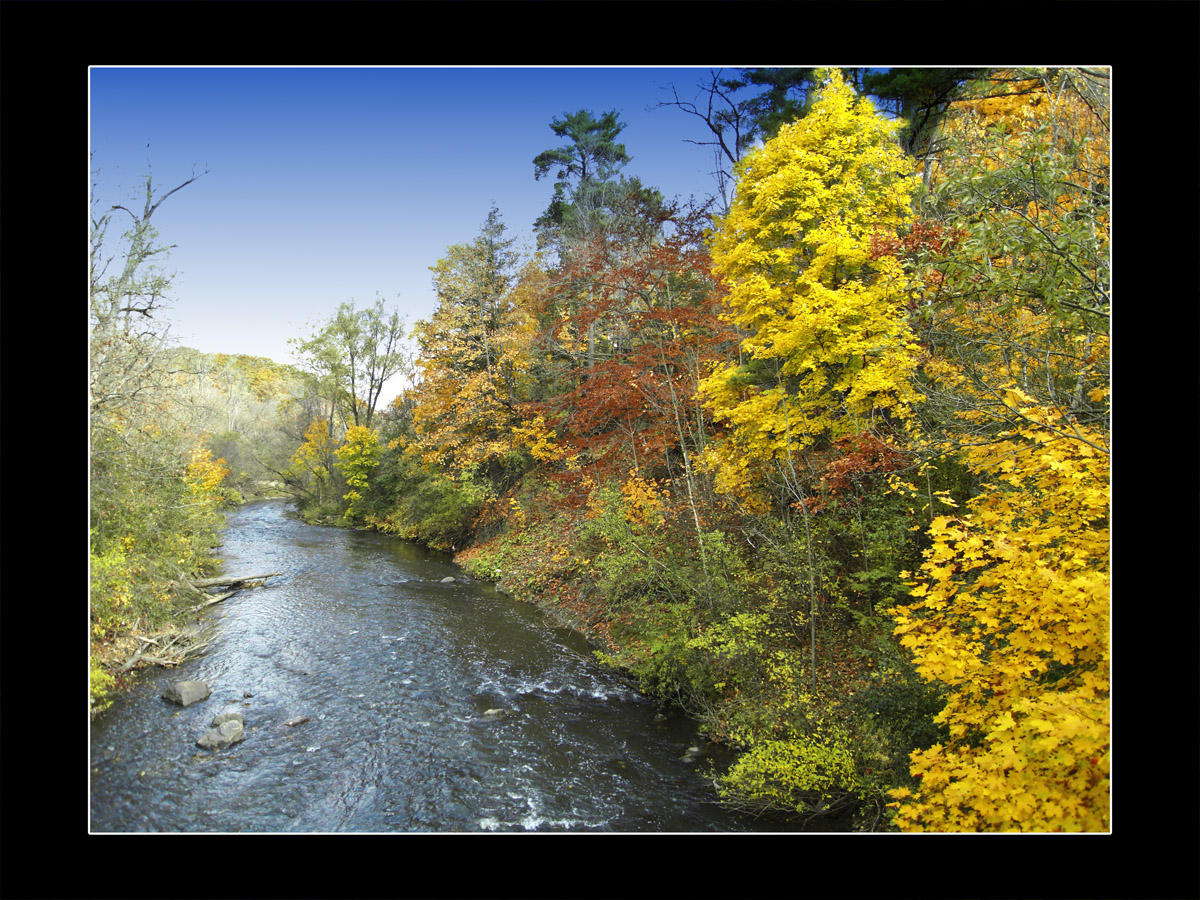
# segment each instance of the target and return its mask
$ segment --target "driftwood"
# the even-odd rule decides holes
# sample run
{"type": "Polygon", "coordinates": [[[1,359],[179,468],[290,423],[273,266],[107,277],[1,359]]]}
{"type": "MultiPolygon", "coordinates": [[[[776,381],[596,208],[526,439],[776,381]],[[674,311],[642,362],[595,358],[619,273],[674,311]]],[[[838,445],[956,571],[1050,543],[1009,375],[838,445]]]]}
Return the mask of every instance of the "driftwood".
{"type": "Polygon", "coordinates": [[[264,574],[237,576],[224,576],[198,580],[191,583],[191,587],[195,588],[203,596],[208,596],[198,589],[218,586],[233,587],[233,590],[210,597],[203,602],[191,607],[192,612],[221,602],[233,596],[246,587],[251,587],[268,578],[283,574],[278,572],[264,574]]]}
{"type": "Polygon", "coordinates": [[[264,574],[237,576],[223,576],[197,580],[190,582],[191,586],[200,589],[222,586],[230,586],[255,581],[261,581],[284,573],[278,572],[264,574]]]}
{"type": "Polygon", "coordinates": [[[161,634],[156,638],[140,635],[133,636],[143,643],[117,671],[124,672],[136,667],[140,663],[148,663],[165,667],[173,667],[198,654],[209,644],[211,637],[193,641],[194,635],[183,632],[177,632],[169,636],[161,634]],[[155,653],[151,654],[147,652],[153,646],[155,653]]]}
{"type": "Polygon", "coordinates": [[[239,588],[231,591],[214,596],[204,602],[191,607],[190,611],[195,611],[221,602],[241,592],[239,588]]]}
{"type": "MultiPolygon", "coordinates": [[[[173,633],[160,633],[156,637],[133,635],[140,643],[139,647],[117,671],[125,672],[144,662],[166,667],[173,667],[198,654],[207,646],[211,639],[188,631],[177,631],[173,633]]],[[[216,577],[187,582],[179,582],[180,586],[205,599],[200,603],[191,607],[191,612],[219,603],[268,578],[283,574],[278,572],[264,574],[216,577]],[[229,586],[235,589],[214,595],[205,594],[202,588],[229,586]]]]}

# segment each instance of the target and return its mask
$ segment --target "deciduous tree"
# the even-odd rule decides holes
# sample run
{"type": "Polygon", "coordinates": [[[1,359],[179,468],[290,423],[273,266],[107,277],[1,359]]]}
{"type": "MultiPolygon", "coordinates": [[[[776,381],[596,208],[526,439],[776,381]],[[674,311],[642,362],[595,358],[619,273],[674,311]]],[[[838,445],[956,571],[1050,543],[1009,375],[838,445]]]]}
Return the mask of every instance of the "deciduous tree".
{"type": "Polygon", "coordinates": [[[219,522],[220,490],[227,468],[202,445],[206,436],[193,427],[167,341],[168,329],[163,317],[173,279],[162,267],[171,246],[162,243],[151,220],[165,200],[196,180],[195,176],[160,194],[147,174],[139,203],[112,205],[105,210],[94,193],[89,253],[89,362],[90,540],[89,555],[93,712],[107,705],[113,680],[109,671],[129,654],[123,645],[135,628],[160,625],[171,615],[179,583],[198,573],[211,559],[209,549],[219,522]],[[114,234],[114,220],[128,217],[130,225],[119,237],[114,234]]]}
{"type": "Polygon", "coordinates": [[[912,774],[919,780],[915,790],[899,789],[897,823],[902,829],[944,831],[1103,831],[1109,823],[1109,689],[1108,456],[1093,447],[1103,439],[1089,427],[1075,425],[1087,440],[1064,438],[1059,414],[1030,404],[1030,396],[1012,388],[1009,400],[1022,414],[1025,424],[969,451],[968,462],[986,483],[961,516],[936,516],[929,530],[933,542],[912,585],[913,601],[897,608],[897,635],[915,655],[920,675],[949,689],[948,701],[935,720],[948,726],[950,739],[912,755],[912,774]]]}
{"type": "Polygon", "coordinates": [[[487,475],[501,481],[508,453],[515,449],[511,428],[521,420],[516,406],[524,398],[528,364],[526,342],[533,332],[527,316],[510,295],[517,258],[498,211],[493,207],[473,243],[450,246],[433,269],[439,305],[430,318],[417,324],[414,332],[419,348],[418,366],[423,376],[415,393],[414,425],[418,438],[416,446],[427,463],[441,465],[457,473],[470,465],[485,466],[487,475]]]}
{"type": "Polygon", "coordinates": [[[931,542],[908,602],[896,608],[897,634],[913,653],[920,675],[949,692],[938,721],[948,727],[949,738],[911,756],[917,788],[897,790],[899,827],[915,830],[1104,830],[1108,825],[1108,326],[1109,303],[1108,248],[1107,90],[1104,73],[1044,69],[998,71],[975,83],[943,123],[945,152],[934,169],[925,232],[954,235],[951,240],[904,241],[924,286],[916,310],[925,349],[921,376],[926,397],[923,453],[960,455],[976,478],[976,490],[962,514],[934,516],[928,530],[931,542]]]}
{"type": "Polygon", "coordinates": [[[359,521],[363,513],[363,506],[369,490],[371,477],[379,465],[380,457],[379,434],[366,426],[352,426],[347,432],[344,443],[334,451],[337,466],[342,472],[348,489],[343,498],[348,504],[344,517],[347,521],[359,521]]]}
{"type": "Polygon", "coordinates": [[[913,256],[925,285],[918,312],[918,330],[929,354],[922,367],[928,385],[929,434],[939,431],[938,423],[953,417],[965,440],[985,439],[997,429],[1019,426],[1023,420],[1002,389],[1013,383],[1043,406],[1061,413],[1060,426],[1070,433],[1076,421],[1096,428],[1106,436],[1110,294],[1109,227],[1108,100],[1106,79],[1077,69],[1001,71],[972,85],[943,123],[944,154],[934,169],[932,192],[922,205],[923,217],[955,240],[928,244],[913,256]]]}
{"type": "Polygon", "coordinates": [[[342,303],[335,314],[309,339],[295,341],[309,371],[328,398],[331,424],[336,409],[344,429],[351,424],[369,427],[386,383],[393,377],[404,372],[408,359],[404,343],[405,327],[397,311],[387,312],[382,298],[373,305],[359,310],[352,301],[342,303]]]}
{"type": "Polygon", "coordinates": [[[906,319],[907,281],[899,263],[871,257],[871,234],[876,228],[897,226],[911,218],[912,162],[894,142],[896,124],[881,117],[867,99],[858,97],[833,69],[807,117],[782,128],[778,136],[744,158],[739,167],[738,193],[729,216],[719,222],[713,246],[714,271],[728,286],[729,318],[745,333],[739,361],[719,367],[700,387],[708,405],[728,433],[710,446],[709,458],[722,491],[751,496],[757,489],[752,480],[772,470],[794,481],[794,453],[816,443],[907,419],[919,398],[911,384],[919,349],[906,319]]]}

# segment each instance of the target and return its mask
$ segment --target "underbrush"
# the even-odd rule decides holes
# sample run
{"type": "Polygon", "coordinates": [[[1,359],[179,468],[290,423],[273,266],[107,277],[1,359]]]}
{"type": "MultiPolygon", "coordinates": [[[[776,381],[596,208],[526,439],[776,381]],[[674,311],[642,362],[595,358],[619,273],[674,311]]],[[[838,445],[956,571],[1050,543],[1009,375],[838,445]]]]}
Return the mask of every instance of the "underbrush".
{"type": "Polygon", "coordinates": [[[223,510],[238,505],[241,495],[221,488],[226,469],[206,451],[194,451],[189,464],[178,474],[138,483],[93,486],[89,557],[90,705],[93,715],[108,707],[125,682],[119,668],[139,644],[133,635],[148,633],[167,626],[177,614],[195,602],[195,590],[188,587],[189,581],[213,572],[218,565],[212,549],[219,544],[219,533],[224,524],[223,510]]]}

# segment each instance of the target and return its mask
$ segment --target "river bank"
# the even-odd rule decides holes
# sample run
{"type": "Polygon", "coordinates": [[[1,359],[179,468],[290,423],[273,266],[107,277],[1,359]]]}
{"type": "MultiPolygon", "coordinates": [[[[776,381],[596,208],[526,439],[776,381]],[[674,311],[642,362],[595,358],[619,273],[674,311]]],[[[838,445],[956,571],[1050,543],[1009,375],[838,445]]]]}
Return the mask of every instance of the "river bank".
{"type": "MultiPolygon", "coordinates": [[[[203,651],[212,631],[203,624],[203,606],[212,602],[212,596],[194,584],[195,580],[217,576],[222,568],[221,535],[228,520],[222,518],[222,524],[214,529],[206,550],[194,559],[190,578],[177,573],[173,578],[149,579],[143,569],[131,568],[127,576],[129,582],[146,581],[143,590],[156,592],[159,601],[150,608],[150,615],[137,616],[131,621],[121,617],[112,617],[94,637],[90,649],[91,683],[90,687],[89,718],[93,720],[104,713],[114,700],[132,688],[140,671],[153,666],[172,668],[203,651]]],[[[224,518],[230,512],[251,504],[274,500],[291,502],[281,483],[260,481],[243,485],[222,495],[220,513],[224,518]]],[[[96,583],[93,571],[91,605],[95,605],[96,583]]],[[[92,558],[93,569],[106,561],[92,558]]]]}

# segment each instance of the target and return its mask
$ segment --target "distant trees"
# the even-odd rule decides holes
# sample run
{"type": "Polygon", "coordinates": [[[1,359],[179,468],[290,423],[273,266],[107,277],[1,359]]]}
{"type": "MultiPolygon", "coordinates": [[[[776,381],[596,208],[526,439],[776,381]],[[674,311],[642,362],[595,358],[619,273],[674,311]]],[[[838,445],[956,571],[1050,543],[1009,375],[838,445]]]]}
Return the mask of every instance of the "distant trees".
{"type": "Polygon", "coordinates": [[[252,497],[262,492],[262,482],[276,481],[299,440],[303,427],[294,436],[292,418],[304,392],[304,380],[300,371],[265,358],[224,354],[207,354],[183,347],[171,347],[166,352],[177,388],[177,411],[186,417],[194,431],[206,435],[205,444],[215,456],[224,459],[230,470],[225,484],[232,496],[252,497]]]}
{"type": "Polygon", "coordinates": [[[358,310],[353,301],[342,303],[334,315],[307,339],[295,341],[308,371],[312,374],[320,392],[326,397],[331,422],[335,415],[339,417],[343,430],[351,424],[369,427],[378,405],[385,383],[393,377],[404,372],[408,361],[403,343],[405,327],[397,311],[387,312],[382,299],[377,299],[374,305],[358,310]]]}
{"type": "Polygon", "coordinates": [[[354,516],[360,514],[362,491],[367,485],[367,466],[364,460],[374,460],[372,428],[384,386],[393,376],[412,372],[403,323],[397,311],[388,313],[381,298],[373,306],[357,310],[353,301],[341,303],[336,312],[310,338],[296,340],[308,377],[307,394],[293,405],[292,415],[303,430],[302,438],[286,469],[279,473],[297,495],[309,518],[325,518],[341,513],[343,501],[349,501],[354,516]],[[348,434],[359,449],[339,466],[337,450],[348,434]]]}

